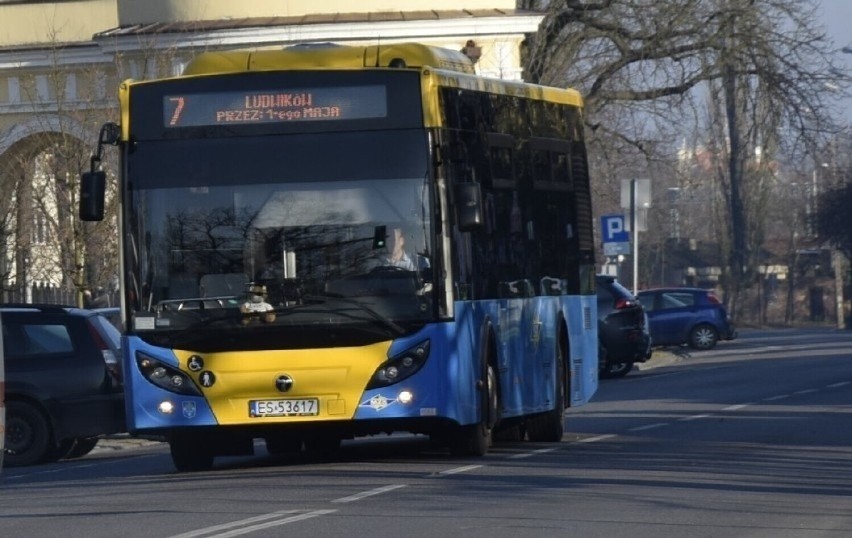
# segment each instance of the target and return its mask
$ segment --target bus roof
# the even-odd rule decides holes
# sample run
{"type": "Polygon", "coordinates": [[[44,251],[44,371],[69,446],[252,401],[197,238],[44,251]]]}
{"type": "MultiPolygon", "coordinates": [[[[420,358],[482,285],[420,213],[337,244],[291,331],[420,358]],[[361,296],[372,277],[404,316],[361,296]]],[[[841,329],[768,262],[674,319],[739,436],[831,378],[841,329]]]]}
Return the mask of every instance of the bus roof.
{"type": "Polygon", "coordinates": [[[183,75],[197,75],[232,72],[276,70],[367,68],[375,67],[410,68],[429,67],[472,74],[475,72],[472,61],[460,51],[414,43],[376,45],[356,47],[327,44],[296,46],[281,50],[214,52],[202,53],[189,62],[184,71],[183,75]]]}
{"type": "Polygon", "coordinates": [[[411,68],[432,68],[431,74],[440,86],[511,95],[582,107],[582,98],[576,90],[542,86],[523,82],[482,77],[476,76],[472,61],[460,51],[416,43],[407,43],[353,47],[323,43],[312,45],[296,46],[281,50],[207,52],[199,55],[189,62],[183,72],[184,76],[196,76],[254,71],[272,71],[318,69],[411,68]]]}

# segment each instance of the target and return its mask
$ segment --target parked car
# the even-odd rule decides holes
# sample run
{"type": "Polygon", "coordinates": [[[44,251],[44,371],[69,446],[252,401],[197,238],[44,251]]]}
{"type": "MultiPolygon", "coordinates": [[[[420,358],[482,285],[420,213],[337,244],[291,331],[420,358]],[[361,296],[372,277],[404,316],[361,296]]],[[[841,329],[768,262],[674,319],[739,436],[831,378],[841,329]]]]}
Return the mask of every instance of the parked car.
{"type": "Polygon", "coordinates": [[[121,332],[123,330],[123,326],[120,307],[100,307],[98,308],[91,308],[92,311],[104,317],[117,329],[121,332]]]}
{"type": "Polygon", "coordinates": [[[652,340],[649,334],[647,320],[643,307],[630,291],[618,282],[614,276],[596,275],[599,347],[599,377],[604,378],[623,377],[629,373],[636,362],[645,362],[652,356],[651,345],[652,340]]]}
{"type": "Polygon", "coordinates": [[[654,345],[673,346],[687,345],[698,350],[708,350],[714,348],[719,340],[732,340],[738,335],[724,305],[712,291],[699,288],[660,288],[639,291],[637,295],[648,315],[650,332],[654,345]]]}
{"type": "Polygon", "coordinates": [[[50,305],[6,304],[0,306],[2,314],[2,340],[5,358],[5,396],[6,400],[5,465],[19,466],[83,456],[95,447],[101,434],[125,432],[123,384],[120,366],[120,334],[106,318],[89,310],[50,305]]]}

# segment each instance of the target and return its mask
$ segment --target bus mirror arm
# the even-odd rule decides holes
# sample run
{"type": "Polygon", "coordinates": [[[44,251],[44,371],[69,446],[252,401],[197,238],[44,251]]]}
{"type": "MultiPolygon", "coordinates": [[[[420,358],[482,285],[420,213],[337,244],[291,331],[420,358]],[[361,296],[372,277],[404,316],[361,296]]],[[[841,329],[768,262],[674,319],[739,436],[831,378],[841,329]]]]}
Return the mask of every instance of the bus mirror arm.
{"type": "Polygon", "coordinates": [[[473,182],[465,182],[456,185],[455,199],[457,212],[457,219],[459,230],[463,232],[477,231],[483,226],[483,213],[482,194],[480,184],[473,182]]]}
{"type": "Polygon", "coordinates": [[[82,221],[102,221],[104,216],[104,209],[106,174],[100,167],[104,144],[114,145],[118,143],[120,130],[117,124],[109,122],[103,125],[100,130],[96,152],[91,157],[89,171],[82,174],[81,179],[79,206],[79,216],[82,221]]]}
{"type": "Polygon", "coordinates": [[[98,138],[96,153],[91,156],[90,163],[90,172],[92,173],[96,172],[102,159],[103,149],[104,145],[115,145],[118,143],[120,136],[120,127],[116,124],[112,122],[106,122],[101,127],[98,138]]]}

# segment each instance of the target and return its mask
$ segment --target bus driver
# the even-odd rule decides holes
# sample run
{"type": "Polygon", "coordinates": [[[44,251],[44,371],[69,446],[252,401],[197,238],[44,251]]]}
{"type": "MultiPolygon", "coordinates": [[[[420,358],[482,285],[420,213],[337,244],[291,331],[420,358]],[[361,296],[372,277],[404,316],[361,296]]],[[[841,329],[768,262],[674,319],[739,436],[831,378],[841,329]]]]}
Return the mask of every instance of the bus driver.
{"type": "Polygon", "coordinates": [[[394,228],[390,246],[390,252],[385,260],[387,265],[401,268],[405,270],[413,271],[417,268],[409,255],[405,250],[405,241],[403,232],[401,228],[394,228]]]}

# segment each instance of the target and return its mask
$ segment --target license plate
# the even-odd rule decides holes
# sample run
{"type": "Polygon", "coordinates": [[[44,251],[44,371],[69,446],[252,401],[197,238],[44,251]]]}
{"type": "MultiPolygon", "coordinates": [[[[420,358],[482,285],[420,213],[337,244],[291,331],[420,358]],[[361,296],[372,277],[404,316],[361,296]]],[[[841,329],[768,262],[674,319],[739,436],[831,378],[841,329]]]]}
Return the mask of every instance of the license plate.
{"type": "Polygon", "coordinates": [[[269,417],[292,416],[309,416],[318,415],[319,405],[317,399],[285,399],[283,400],[257,400],[249,402],[249,413],[250,417],[269,417]]]}

